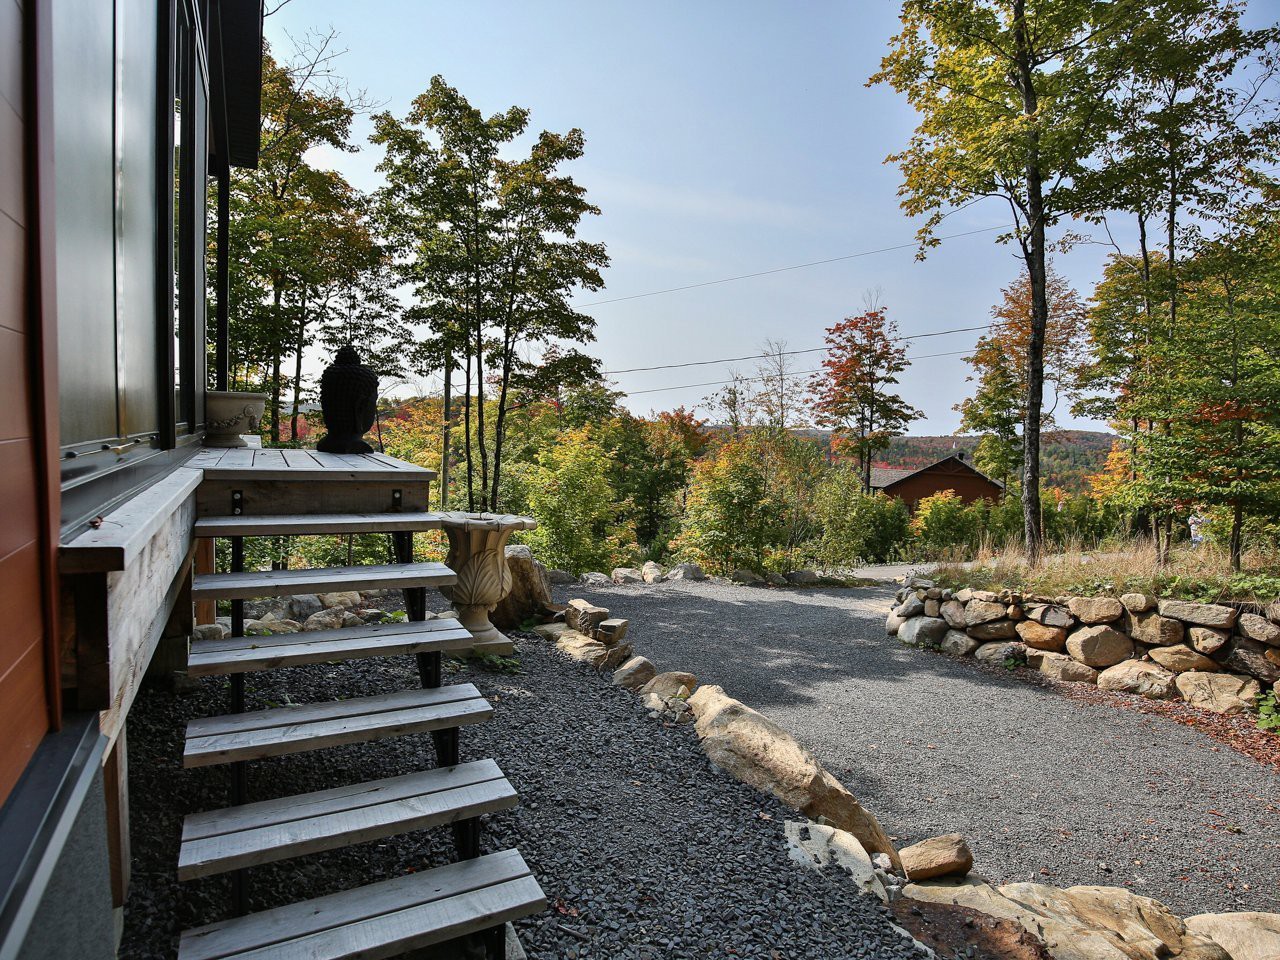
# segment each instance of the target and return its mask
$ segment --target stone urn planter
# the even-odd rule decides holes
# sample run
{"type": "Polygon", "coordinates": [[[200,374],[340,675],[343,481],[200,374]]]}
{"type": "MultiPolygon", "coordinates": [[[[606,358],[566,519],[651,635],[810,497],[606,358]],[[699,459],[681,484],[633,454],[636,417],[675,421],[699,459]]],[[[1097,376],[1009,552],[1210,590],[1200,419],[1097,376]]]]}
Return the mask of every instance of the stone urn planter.
{"type": "Polygon", "coordinates": [[[208,447],[243,447],[247,445],[240,435],[248,433],[257,433],[268,396],[262,393],[227,391],[208,391],[206,395],[206,432],[203,444],[208,447]]]}
{"type": "Polygon", "coordinates": [[[512,587],[512,574],[507,564],[505,549],[510,535],[515,531],[536,529],[537,522],[530,517],[477,513],[445,512],[442,527],[450,541],[446,563],[457,575],[457,583],[439,589],[452,602],[460,622],[475,638],[477,651],[496,652],[500,647],[510,651],[510,641],[490,623],[489,614],[512,587]]]}

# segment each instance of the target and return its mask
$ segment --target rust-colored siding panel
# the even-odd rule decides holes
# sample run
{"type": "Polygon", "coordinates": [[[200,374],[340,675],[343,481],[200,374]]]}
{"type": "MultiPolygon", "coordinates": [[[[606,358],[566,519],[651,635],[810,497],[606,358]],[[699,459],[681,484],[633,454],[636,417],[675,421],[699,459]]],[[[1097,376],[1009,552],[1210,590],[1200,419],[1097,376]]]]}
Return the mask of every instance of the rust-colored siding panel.
{"type": "Polygon", "coordinates": [[[0,738],[0,804],[6,798],[21,775],[31,755],[46,731],[44,654],[42,643],[38,638],[0,678],[0,702],[5,720],[4,736],[0,738]]]}
{"type": "Polygon", "coordinates": [[[17,222],[0,211],[0,282],[0,318],[0,328],[22,332],[26,332],[27,322],[25,306],[28,286],[27,280],[25,247],[27,240],[26,232],[17,222]]]}
{"type": "MultiPolygon", "coordinates": [[[[28,545],[34,545],[38,537],[38,514],[39,506],[35,482],[36,468],[32,443],[27,439],[0,442],[0,500],[5,518],[0,524],[0,558],[4,558],[28,545]]],[[[0,582],[0,596],[8,592],[6,584],[0,582]]],[[[8,603],[0,603],[0,610],[8,609],[8,603]]]]}
{"type": "MultiPolygon", "coordinates": [[[[33,543],[18,551],[0,559],[0,603],[5,612],[6,621],[14,626],[0,631],[0,673],[7,671],[25,652],[30,643],[39,639],[43,631],[42,595],[39,574],[39,555],[38,544],[33,543]]],[[[9,715],[12,705],[0,698],[0,740],[10,720],[9,715]]]]}
{"type": "MultiPolygon", "coordinates": [[[[26,395],[29,391],[28,341],[25,335],[0,326],[0,380],[6,395],[26,395]]],[[[30,437],[32,432],[29,411],[25,404],[0,404],[0,442],[30,437]]],[[[12,506],[6,499],[0,499],[7,511],[12,506]]],[[[0,547],[0,556],[6,552],[0,547]]],[[[0,476],[0,486],[5,481],[0,476]]]]}
{"type": "Polygon", "coordinates": [[[33,437],[34,413],[41,408],[32,373],[27,224],[30,194],[27,165],[28,131],[23,118],[23,13],[14,0],[0,0],[0,89],[0,506],[0,609],[5,611],[7,628],[0,630],[0,805],[6,800],[50,724],[46,639],[48,634],[42,573],[48,559],[42,548],[41,528],[49,514],[40,496],[44,478],[33,437]]]}

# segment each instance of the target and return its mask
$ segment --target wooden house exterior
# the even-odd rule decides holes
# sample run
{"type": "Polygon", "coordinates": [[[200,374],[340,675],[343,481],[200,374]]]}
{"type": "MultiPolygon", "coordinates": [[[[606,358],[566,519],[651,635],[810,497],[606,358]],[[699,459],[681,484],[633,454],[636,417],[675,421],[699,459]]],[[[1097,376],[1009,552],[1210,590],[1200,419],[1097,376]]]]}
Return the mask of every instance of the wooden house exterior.
{"type": "Polygon", "coordinates": [[[975,468],[957,452],[925,467],[913,470],[908,469],[872,468],[871,489],[903,500],[913,513],[922,499],[951,489],[968,504],[983,499],[995,502],[1003,495],[1004,487],[975,468]]]}
{"type": "Polygon", "coordinates": [[[162,638],[183,617],[183,584],[191,553],[188,458],[200,450],[206,378],[206,197],[211,177],[225,189],[228,167],[256,164],[261,76],[262,0],[0,0],[0,510],[0,605],[7,623],[0,635],[0,930],[0,958],[114,957],[128,878],[127,757],[123,719],[162,638]],[[129,540],[100,550],[82,541],[122,502],[148,512],[129,540]]]}

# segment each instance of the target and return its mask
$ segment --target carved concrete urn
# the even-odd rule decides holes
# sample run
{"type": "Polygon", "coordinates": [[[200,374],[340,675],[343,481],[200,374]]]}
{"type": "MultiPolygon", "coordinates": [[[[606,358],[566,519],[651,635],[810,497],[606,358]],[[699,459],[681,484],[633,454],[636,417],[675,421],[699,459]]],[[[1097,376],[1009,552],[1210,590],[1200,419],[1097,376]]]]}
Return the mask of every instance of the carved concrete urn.
{"type": "Polygon", "coordinates": [[[439,588],[452,602],[460,623],[475,637],[477,650],[489,644],[508,644],[507,638],[491,624],[489,614],[512,587],[512,575],[506,561],[505,547],[513,531],[536,529],[537,522],[530,517],[477,513],[447,512],[442,514],[444,530],[450,542],[446,565],[457,574],[457,583],[439,588]]]}
{"type": "Polygon", "coordinates": [[[206,417],[204,445],[210,447],[233,448],[247,446],[241,435],[257,433],[264,411],[267,395],[263,393],[233,391],[208,391],[205,396],[206,417]]]}

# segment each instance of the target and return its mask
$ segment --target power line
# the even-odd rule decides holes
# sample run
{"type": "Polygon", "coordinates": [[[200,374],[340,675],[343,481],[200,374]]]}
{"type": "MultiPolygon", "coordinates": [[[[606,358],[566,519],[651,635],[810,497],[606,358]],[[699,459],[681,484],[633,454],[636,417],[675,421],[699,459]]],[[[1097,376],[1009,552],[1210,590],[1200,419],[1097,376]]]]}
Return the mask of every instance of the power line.
{"type": "MultiPolygon", "coordinates": [[[[575,305],[576,309],[581,309],[661,295],[727,283],[859,258],[918,246],[918,242],[911,242],[815,261],[787,266],[736,276],[621,297],[575,305]]],[[[1012,225],[999,225],[935,238],[939,241],[955,239],[998,230],[1009,229],[1012,225]]]]}
{"type": "MultiPolygon", "coordinates": [[[[654,388],[632,391],[622,391],[627,397],[658,392],[663,392],[709,386],[717,386],[732,383],[743,383],[774,379],[775,375],[738,378],[734,380],[715,381],[660,388],[654,388]]],[[[914,360],[963,355],[973,353],[972,349],[924,355],[908,359],[914,360]]],[[[787,374],[788,377],[798,377],[824,372],[820,369],[803,371],[787,374]]]]}
{"type": "MultiPolygon", "coordinates": [[[[759,359],[766,356],[790,356],[824,351],[828,349],[826,346],[799,350],[785,351],[770,353],[757,353],[753,355],[643,367],[604,371],[603,375],[614,375],[628,373],[680,368],[759,359]]],[[[899,336],[894,340],[910,340],[927,338],[963,332],[970,332],[989,329],[989,325],[957,328],[920,334],[899,336]]]]}

